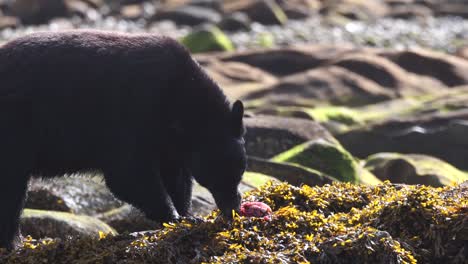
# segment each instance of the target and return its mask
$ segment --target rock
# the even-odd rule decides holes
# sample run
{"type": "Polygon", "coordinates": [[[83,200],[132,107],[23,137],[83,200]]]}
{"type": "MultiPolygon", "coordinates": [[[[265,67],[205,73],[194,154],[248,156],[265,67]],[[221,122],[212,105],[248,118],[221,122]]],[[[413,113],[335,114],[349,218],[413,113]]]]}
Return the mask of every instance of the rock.
{"type": "Polygon", "coordinates": [[[468,60],[468,45],[464,46],[463,46],[457,49],[456,54],[457,56],[462,58],[468,60]]]}
{"type": "Polygon", "coordinates": [[[285,76],[305,71],[319,66],[325,62],[338,57],[343,54],[350,53],[355,51],[352,47],[344,45],[339,47],[338,46],[320,45],[304,45],[302,46],[256,50],[238,52],[220,55],[219,59],[223,61],[233,61],[245,63],[263,70],[278,76],[285,76]]]}
{"type": "Polygon", "coordinates": [[[300,106],[305,106],[312,107],[318,104],[328,103],[354,105],[361,105],[378,102],[397,97],[397,94],[393,91],[385,88],[372,81],[344,68],[335,66],[324,66],[301,73],[296,74],[285,77],[279,80],[279,82],[266,89],[248,94],[242,98],[245,100],[257,100],[263,103],[263,105],[300,106]]]}
{"type": "Polygon", "coordinates": [[[317,123],[312,121],[295,118],[288,118],[269,116],[260,116],[249,117],[245,117],[244,120],[247,132],[245,136],[247,155],[268,159],[293,147],[300,144],[311,140],[315,140],[320,138],[331,143],[335,143],[337,142],[326,129],[317,123]]]}
{"type": "Polygon", "coordinates": [[[396,120],[389,120],[362,128],[350,131],[336,136],[340,143],[355,156],[364,158],[374,153],[385,152],[412,153],[418,153],[433,156],[446,161],[455,166],[464,170],[468,170],[468,165],[465,158],[468,157],[468,136],[468,109],[462,109],[446,113],[429,114],[424,117],[403,118],[396,120]]]}
{"type": "Polygon", "coordinates": [[[388,11],[387,6],[380,1],[375,1],[345,0],[343,1],[322,1],[322,7],[320,13],[327,16],[334,16],[338,15],[354,20],[360,20],[367,21],[371,20],[375,21],[376,19],[381,17],[385,15],[388,11]]]}
{"type": "Polygon", "coordinates": [[[126,5],[122,6],[120,12],[121,16],[125,19],[133,20],[138,19],[143,17],[144,13],[144,11],[143,6],[137,4],[133,4],[131,5],[126,5]]]}
{"type": "Polygon", "coordinates": [[[431,17],[433,14],[432,10],[428,7],[420,4],[409,4],[407,5],[399,5],[392,8],[386,16],[388,17],[395,18],[407,19],[416,18],[420,18],[425,19],[431,17]]]}
{"type": "Polygon", "coordinates": [[[6,16],[0,13],[0,30],[3,30],[9,28],[13,28],[17,27],[20,23],[19,19],[13,16],[6,16]]]}
{"type": "Polygon", "coordinates": [[[25,208],[36,209],[48,210],[55,211],[68,212],[72,213],[72,209],[68,207],[62,199],[58,196],[47,190],[43,189],[38,189],[36,190],[32,190],[28,191],[27,200],[25,204],[25,208]]]}
{"type": "Polygon", "coordinates": [[[93,215],[105,212],[123,205],[123,203],[115,198],[105,185],[103,181],[98,178],[82,177],[75,176],[73,177],[63,177],[51,179],[42,179],[34,178],[30,181],[30,185],[26,205],[36,209],[51,210],[61,210],[81,215],[93,215]]]}
{"type": "Polygon", "coordinates": [[[340,181],[355,183],[360,183],[361,174],[366,176],[366,182],[370,182],[373,184],[377,184],[381,182],[369,173],[362,173],[363,169],[350,153],[349,153],[338,143],[333,144],[329,142],[320,139],[310,141],[297,146],[272,158],[272,161],[292,163],[316,170],[326,174],[340,181]]]}
{"type": "Polygon", "coordinates": [[[461,171],[449,164],[439,159],[425,155],[411,154],[385,153],[380,153],[369,156],[365,163],[365,167],[368,169],[383,181],[388,180],[393,183],[416,184],[422,184],[437,187],[446,186],[450,186],[461,183],[464,181],[468,180],[468,174],[461,171]]]}
{"type": "Polygon", "coordinates": [[[42,238],[46,237],[55,238],[60,238],[64,239],[70,236],[91,236],[99,238],[99,232],[108,233],[115,235],[118,233],[115,230],[103,222],[95,218],[88,216],[78,215],[62,212],[49,211],[30,209],[25,209],[20,220],[20,228],[24,236],[29,235],[35,238],[42,238]]]}
{"type": "Polygon", "coordinates": [[[221,21],[221,15],[217,11],[207,8],[198,6],[184,5],[174,9],[166,10],[158,12],[153,16],[152,20],[156,21],[167,20],[173,21],[175,23],[181,25],[195,26],[206,23],[211,24],[215,24],[221,21]]]}
{"type": "Polygon", "coordinates": [[[218,27],[224,31],[228,31],[232,32],[237,31],[247,31],[251,29],[250,24],[251,24],[251,20],[250,19],[246,14],[238,12],[234,12],[233,14],[230,14],[222,17],[224,18],[218,23],[218,27]]]}
{"type": "Polygon", "coordinates": [[[66,16],[68,12],[66,4],[64,0],[14,0],[10,2],[9,8],[12,14],[13,15],[18,17],[23,23],[30,24],[35,24],[46,23],[50,19],[56,17],[62,16],[66,16]]]}
{"type": "Polygon", "coordinates": [[[261,90],[273,84],[278,80],[275,77],[268,73],[243,63],[235,62],[225,62],[223,63],[217,60],[211,60],[203,62],[203,67],[209,75],[212,78],[220,85],[227,96],[232,100],[237,99],[248,93],[261,90]]]}
{"type": "Polygon", "coordinates": [[[333,61],[329,62],[329,65],[336,65],[358,74],[376,83],[382,87],[396,93],[401,96],[425,94],[429,92],[436,92],[444,88],[443,84],[439,81],[433,78],[410,73],[401,68],[396,64],[384,57],[378,56],[374,54],[365,52],[362,52],[343,56],[333,61]]]}
{"type": "Polygon", "coordinates": [[[184,37],[181,41],[191,52],[196,53],[200,52],[219,51],[230,51],[234,50],[234,46],[228,36],[227,36],[218,28],[214,26],[204,26],[195,30],[184,37]]]}
{"type": "Polygon", "coordinates": [[[433,6],[434,14],[437,16],[456,16],[466,18],[468,18],[468,7],[466,3],[441,3],[433,6]]]}
{"type": "Polygon", "coordinates": [[[329,184],[337,180],[323,173],[316,170],[304,167],[299,165],[273,161],[255,157],[248,157],[248,170],[252,172],[256,172],[266,174],[279,180],[284,181],[296,186],[300,186],[304,184],[311,186],[321,186],[325,184],[329,184]]]}
{"type": "Polygon", "coordinates": [[[238,12],[242,12],[247,14],[253,22],[254,21],[268,25],[276,24],[280,25],[284,24],[287,20],[287,16],[278,4],[273,0],[240,0],[238,1],[233,1],[230,3],[225,3],[224,8],[227,13],[238,12]]]}
{"type": "Polygon", "coordinates": [[[192,6],[195,6],[212,9],[220,13],[224,12],[223,11],[223,8],[222,1],[218,0],[192,0],[188,3],[192,6]]]}
{"type": "Polygon", "coordinates": [[[468,72],[468,61],[461,58],[443,53],[421,49],[411,49],[413,50],[401,51],[391,51],[381,52],[380,55],[388,58],[406,70],[413,73],[430,77],[435,78],[444,84],[450,87],[461,85],[468,84],[468,75],[465,73],[468,72]]]}
{"type": "Polygon", "coordinates": [[[320,0],[278,0],[277,2],[284,11],[287,17],[291,19],[305,19],[309,17],[314,13],[318,12],[318,11],[321,6],[320,0]]]}
{"type": "Polygon", "coordinates": [[[95,218],[99,219],[113,228],[119,233],[130,232],[136,232],[144,230],[153,230],[158,228],[162,225],[147,218],[142,212],[128,204],[126,204],[118,208],[113,209],[101,214],[95,215],[95,218]]]}

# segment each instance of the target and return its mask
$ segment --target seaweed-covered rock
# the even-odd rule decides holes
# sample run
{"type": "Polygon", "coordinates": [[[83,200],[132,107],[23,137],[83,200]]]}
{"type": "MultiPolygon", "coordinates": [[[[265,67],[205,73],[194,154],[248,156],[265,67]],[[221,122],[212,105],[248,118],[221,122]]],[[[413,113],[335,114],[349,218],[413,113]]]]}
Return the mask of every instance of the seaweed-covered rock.
{"type": "Polygon", "coordinates": [[[411,154],[387,153],[380,153],[369,156],[364,166],[377,176],[381,181],[388,180],[394,183],[417,184],[423,184],[437,187],[456,184],[468,180],[468,174],[461,171],[449,164],[439,159],[425,155],[411,154]]]}
{"type": "Polygon", "coordinates": [[[233,44],[227,36],[218,28],[214,26],[204,26],[197,29],[190,33],[181,40],[182,44],[184,44],[192,53],[215,51],[230,51],[234,50],[233,44]]]}
{"type": "Polygon", "coordinates": [[[49,211],[30,209],[25,209],[20,220],[20,227],[23,235],[29,235],[35,238],[42,238],[46,237],[55,238],[65,238],[69,236],[86,236],[99,237],[99,232],[117,234],[116,231],[105,223],[96,218],[88,216],[71,214],[65,212],[49,211]]]}
{"type": "Polygon", "coordinates": [[[102,235],[100,239],[78,238],[59,240],[36,240],[29,238],[24,243],[24,247],[12,253],[0,249],[0,263],[35,263],[39,260],[44,263],[192,263],[378,263],[465,263],[466,242],[468,238],[466,198],[468,194],[468,187],[463,185],[440,188],[421,186],[393,186],[389,182],[376,186],[353,185],[348,183],[336,183],[319,187],[294,187],[284,183],[268,183],[258,190],[249,193],[244,202],[263,202],[272,209],[271,219],[266,220],[262,217],[246,217],[235,215],[232,221],[223,220],[217,211],[203,218],[184,219],[176,223],[165,223],[161,229],[149,232],[142,232],[129,235],[109,236],[102,235]]]}
{"type": "Polygon", "coordinates": [[[292,163],[317,170],[333,177],[340,181],[356,183],[360,182],[364,182],[372,184],[376,184],[380,182],[377,178],[360,166],[353,156],[344,149],[338,144],[332,144],[323,140],[317,140],[304,143],[293,148],[272,158],[273,161],[286,162],[292,163]]]}

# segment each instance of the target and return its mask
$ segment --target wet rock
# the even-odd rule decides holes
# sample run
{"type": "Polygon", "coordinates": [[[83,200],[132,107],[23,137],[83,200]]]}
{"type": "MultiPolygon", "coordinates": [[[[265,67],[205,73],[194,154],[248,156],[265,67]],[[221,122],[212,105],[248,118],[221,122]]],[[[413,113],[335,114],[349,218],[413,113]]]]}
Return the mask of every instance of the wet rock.
{"type": "Polygon", "coordinates": [[[353,48],[346,45],[341,46],[317,45],[303,45],[303,46],[258,50],[236,52],[232,54],[224,54],[219,56],[219,59],[223,61],[235,61],[245,63],[279,76],[284,76],[308,70],[316,67],[329,60],[336,58],[342,54],[353,52],[353,48]]]}
{"type": "Polygon", "coordinates": [[[415,95],[438,91],[443,88],[443,84],[438,80],[428,76],[415,75],[406,71],[396,64],[386,58],[369,53],[362,52],[356,54],[346,55],[336,60],[329,63],[329,64],[339,66],[358,74],[376,83],[383,88],[396,92],[399,96],[408,95],[415,95]]]}
{"type": "Polygon", "coordinates": [[[261,173],[269,175],[281,181],[284,181],[296,186],[300,186],[304,184],[311,186],[320,186],[331,183],[336,180],[336,179],[316,170],[294,164],[273,161],[251,156],[248,160],[248,169],[249,171],[261,173]]]}
{"type": "Polygon", "coordinates": [[[434,12],[436,16],[457,16],[465,18],[468,18],[468,8],[467,3],[440,3],[433,6],[434,12]]]}
{"type": "Polygon", "coordinates": [[[279,0],[278,3],[285,13],[288,18],[293,19],[305,19],[309,17],[313,14],[317,12],[321,6],[321,2],[317,0],[279,0]]]}
{"type": "Polygon", "coordinates": [[[271,85],[277,81],[275,77],[268,73],[244,63],[234,62],[225,62],[223,63],[217,60],[208,60],[203,62],[203,58],[199,57],[204,69],[208,72],[209,76],[215,80],[223,89],[227,96],[232,99],[237,99],[248,93],[261,90],[271,85]]]}
{"type": "Polygon", "coordinates": [[[439,159],[425,155],[411,154],[385,153],[378,153],[367,158],[365,166],[368,169],[383,181],[388,180],[393,183],[416,184],[422,184],[436,187],[447,186],[451,186],[462,182],[468,180],[468,174],[461,171],[449,164],[439,159]]]}
{"type": "Polygon", "coordinates": [[[25,204],[25,208],[46,210],[66,212],[72,212],[72,209],[68,207],[61,197],[58,196],[47,190],[43,189],[38,189],[34,190],[29,190],[27,200],[25,204]]]}
{"type": "Polygon", "coordinates": [[[124,19],[128,19],[132,20],[140,18],[142,18],[144,14],[144,11],[143,6],[136,4],[132,4],[134,5],[128,5],[122,6],[120,11],[121,15],[124,19]]]}
{"type": "Polygon", "coordinates": [[[266,89],[248,94],[243,98],[246,100],[259,100],[265,105],[298,106],[313,106],[317,104],[326,102],[339,104],[360,105],[378,102],[397,97],[397,94],[393,91],[383,88],[376,83],[355,73],[341,67],[333,66],[327,66],[314,69],[282,78],[278,83],[266,89]]]}
{"type": "Polygon", "coordinates": [[[247,14],[253,22],[254,21],[268,25],[276,24],[280,25],[284,24],[287,20],[287,16],[278,4],[273,0],[241,0],[237,1],[233,1],[232,3],[227,3],[224,5],[226,12],[242,12],[247,14]]]}
{"type": "Polygon", "coordinates": [[[3,30],[9,28],[13,28],[17,27],[20,23],[20,20],[13,16],[4,16],[4,15],[0,13],[0,30],[3,30]]]}
{"type": "Polygon", "coordinates": [[[29,235],[35,238],[42,238],[46,237],[55,238],[66,238],[70,236],[90,236],[98,238],[99,236],[99,232],[108,233],[115,235],[118,233],[115,230],[103,222],[93,217],[73,214],[62,212],[49,211],[29,209],[25,209],[20,220],[20,227],[21,231],[24,236],[29,235]]]}
{"type": "Polygon", "coordinates": [[[468,132],[468,109],[461,109],[446,113],[442,113],[428,114],[422,117],[402,118],[398,120],[390,120],[363,128],[350,131],[340,135],[335,135],[341,144],[354,155],[361,158],[364,158],[374,153],[385,152],[412,153],[418,153],[433,156],[446,161],[460,169],[467,170],[468,166],[466,162],[466,157],[468,157],[468,141],[466,136],[468,132]]]}
{"type": "Polygon", "coordinates": [[[222,17],[224,18],[219,22],[218,27],[223,30],[226,31],[246,31],[251,29],[250,24],[252,23],[250,19],[246,14],[239,12],[235,12],[232,14],[230,14],[222,17]]]}
{"type": "Polygon", "coordinates": [[[312,121],[295,118],[286,118],[262,115],[244,118],[244,122],[246,126],[247,132],[245,136],[247,155],[263,158],[270,158],[291,148],[304,142],[320,138],[332,143],[335,143],[336,141],[327,130],[317,123],[312,121]]]}
{"type": "Polygon", "coordinates": [[[215,10],[220,13],[224,12],[223,11],[223,1],[217,0],[192,0],[188,3],[192,6],[197,6],[211,9],[215,10]]]}
{"type": "Polygon", "coordinates": [[[14,0],[9,3],[9,8],[12,14],[13,15],[18,17],[23,23],[32,24],[38,24],[46,22],[52,18],[60,16],[66,16],[68,12],[66,4],[64,0],[14,0]]]}
{"type": "Polygon", "coordinates": [[[234,50],[234,47],[228,36],[223,33],[220,29],[214,26],[203,26],[203,27],[196,29],[183,38],[181,41],[190,51],[194,53],[216,51],[230,51],[234,50]]]}
{"type": "Polygon", "coordinates": [[[212,9],[207,8],[198,6],[185,5],[169,10],[162,10],[156,13],[152,19],[154,21],[169,20],[179,25],[195,26],[206,23],[211,24],[215,24],[221,21],[221,15],[216,11],[212,9]]]}
{"type": "Polygon", "coordinates": [[[328,1],[322,2],[322,7],[320,11],[321,14],[329,16],[334,16],[338,15],[354,20],[364,20],[362,21],[375,20],[383,16],[388,12],[387,6],[383,3],[379,1],[363,1],[345,0],[343,1],[328,1]]]}
{"type": "Polygon", "coordinates": [[[433,14],[432,10],[428,7],[423,5],[417,4],[410,4],[408,5],[399,5],[391,9],[387,15],[386,16],[388,17],[405,19],[420,18],[425,19],[431,17],[433,14]]]}
{"type": "Polygon", "coordinates": [[[30,181],[29,194],[26,204],[31,206],[36,209],[51,210],[61,210],[70,212],[75,214],[92,215],[105,212],[112,209],[122,206],[122,202],[116,199],[108,189],[100,178],[95,178],[74,176],[72,177],[63,177],[51,179],[42,179],[34,178],[30,181]]]}
{"type": "Polygon", "coordinates": [[[456,52],[456,55],[464,59],[467,59],[468,61],[468,46],[465,46],[458,48],[456,52]]]}
{"type": "Polygon", "coordinates": [[[110,226],[120,233],[129,232],[136,232],[144,230],[152,230],[156,229],[162,225],[149,219],[140,211],[129,204],[126,204],[122,206],[94,216],[96,218],[102,221],[110,226]]]}
{"type": "Polygon", "coordinates": [[[377,184],[381,182],[378,179],[370,173],[361,167],[357,160],[338,143],[332,143],[319,139],[304,143],[295,147],[272,158],[272,161],[292,163],[319,171],[336,179],[339,181],[355,183],[364,183],[377,184]]]}
{"type": "Polygon", "coordinates": [[[468,82],[468,75],[465,73],[468,72],[468,61],[457,57],[449,55],[444,53],[421,49],[412,49],[414,50],[402,51],[391,51],[379,53],[383,56],[388,58],[406,70],[419,75],[423,75],[435,78],[450,87],[467,84],[468,82]]]}

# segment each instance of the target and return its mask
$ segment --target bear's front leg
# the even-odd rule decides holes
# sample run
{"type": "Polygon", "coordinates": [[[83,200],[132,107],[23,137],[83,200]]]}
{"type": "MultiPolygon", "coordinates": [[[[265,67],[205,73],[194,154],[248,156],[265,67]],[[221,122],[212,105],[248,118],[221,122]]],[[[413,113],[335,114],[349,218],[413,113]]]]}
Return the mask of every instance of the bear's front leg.
{"type": "Polygon", "coordinates": [[[166,189],[174,205],[178,212],[182,216],[188,216],[189,211],[191,206],[192,190],[193,182],[192,177],[189,170],[182,165],[177,164],[168,160],[164,160],[161,164],[161,175],[164,182],[165,189],[166,189]]]}
{"type": "Polygon", "coordinates": [[[164,186],[163,181],[158,173],[156,173],[150,168],[144,169],[136,165],[135,170],[125,173],[121,171],[109,171],[105,172],[106,184],[114,195],[119,199],[130,204],[143,211],[149,219],[159,222],[166,222],[176,220],[180,217],[179,216],[164,186]]]}

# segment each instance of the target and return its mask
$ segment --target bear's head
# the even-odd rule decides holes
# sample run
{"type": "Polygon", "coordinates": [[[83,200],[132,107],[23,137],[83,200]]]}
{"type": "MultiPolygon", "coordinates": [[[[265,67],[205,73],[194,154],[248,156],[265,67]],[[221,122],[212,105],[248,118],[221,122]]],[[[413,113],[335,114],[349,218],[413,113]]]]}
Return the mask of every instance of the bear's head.
{"type": "Polygon", "coordinates": [[[232,210],[238,211],[241,203],[241,196],[239,192],[238,187],[246,167],[247,158],[245,149],[243,136],[245,131],[242,119],[243,119],[244,108],[241,101],[236,101],[233,105],[227,121],[227,125],[221,129],[217,129],[204,135],[203,142],[192,155],[191,163],[191,169],[193,176],[199,183],[210,191],[223,215],[228,217],[232,215],[232,210]]]}

